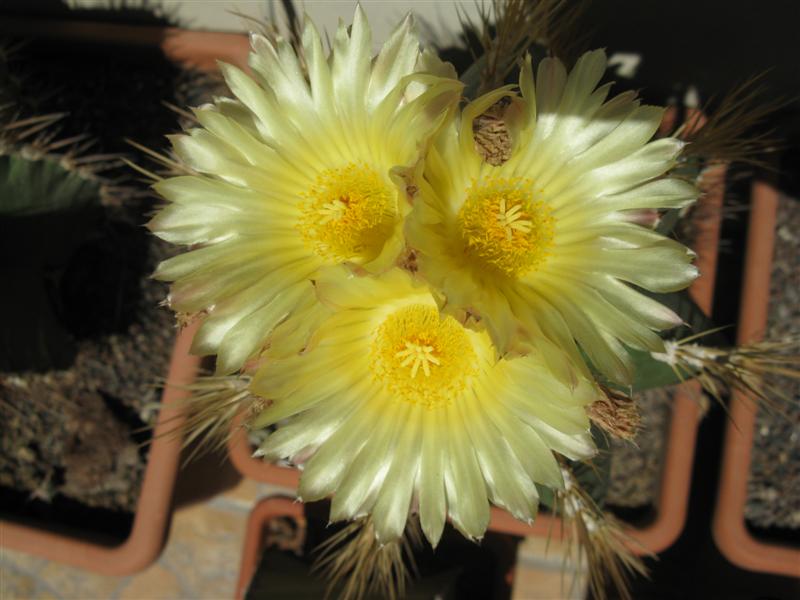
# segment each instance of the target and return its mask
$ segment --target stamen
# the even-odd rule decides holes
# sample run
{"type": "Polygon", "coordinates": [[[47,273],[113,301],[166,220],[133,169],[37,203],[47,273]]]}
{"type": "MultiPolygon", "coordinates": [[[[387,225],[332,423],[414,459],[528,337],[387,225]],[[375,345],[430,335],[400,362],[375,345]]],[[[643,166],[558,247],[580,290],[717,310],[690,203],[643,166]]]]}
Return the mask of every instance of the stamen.
{"type": "Polygon", "coordinates": [[[500,202],[500,210],[497,214],[497,218],[505,230],[507,241],[512,239],[514,230],[526,233],[530,232],[532,228],[532,221],[528,219],[524,219],[525,213],[521,213],[522,209],[522,204],[516,204],[510,209],[506,211],[506,199],[502,198],[500,202]]]}
{"type": "Polygon", "coordinates": [[[434,346],[424,346],[410,342],[406,342],[406,349],[396,353],[397,357],[401,358],[405,357],[405,360],[400,365],[404,367],[413,363],[411,374],[412,379],[416,377],[419,367],[422,366],[425,376],[431,376],[430,365],[440,365],[439,361],[433,354],[434,346]]]}
{"type": "Polygon", "coordinates": [[[509,276],[519,276],[539,267],[547,257],[553,244],[555,220],[545,202],[534,199],[534,188],[531,181],[519,178],[508,179],[488,178],[480,182],[475,182],[466,192],[467,198],[458,215],[467,252],[471,254],[486,266],[496,269],[509,276]]]}
{"type": "Polygon", "coordinates": [[[325,204],[319,209],[319,213],[324,216],[319,220],[319,224],[324,224],[336,219],[342,219],[347,210],[347,204],[340,199],[336,199],[325,204]]]}
{"type": "Polygon", "coordinates": [[[414,404],[421,404],[429,408],[441,406],[454,400],[465,388],[467,379],[475,372],[475,354],[464,327],[450,316],[440,316],[437,307],[424,305],[413,305],[401,309],[390,315],[378,328],[372,347],[372,367],[376,378],[388,387],[399,399],[414,404]]]}
{"type": "Polygon", "coordinates": [[[396,193],[386,180],[368,166],[351,164],[338,169],[331,169],[321,172],[308,193],[302,195],[308,201],[301,206],[302,215],[297,227],[305,241],[321,256],[336,262],[358,259],[368,260],[378,255],[393,231],[397,215],[397,204],[396,193]]]}

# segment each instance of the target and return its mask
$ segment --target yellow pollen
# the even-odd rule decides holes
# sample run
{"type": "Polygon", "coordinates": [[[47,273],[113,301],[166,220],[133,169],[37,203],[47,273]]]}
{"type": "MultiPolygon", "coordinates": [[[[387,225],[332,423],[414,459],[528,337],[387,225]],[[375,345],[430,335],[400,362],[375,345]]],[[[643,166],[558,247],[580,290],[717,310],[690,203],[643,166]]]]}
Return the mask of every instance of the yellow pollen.
{"type": "Polygon", "coordinates": [[[322,257],[337,262],[355,259],[369,260],[377,256],[392,233],[397,216],[397,204],[396,193],[386,180],[374,170],[362,164],[350,163],[342,168],[326,170],[319,174],[308,192],[301,196],[307,201],[301,206],[302,214],[297,226],[305,241],[322,257]]]}
{"type": "Polygon", "coordinates": [[[465,390],[470,378],[476,371],[476,356],[465,328],[452,317],[439,314],[437,307],[426,305],[411,305],[400,309],[389,315],[377,329],[371,348],[371,363],[374,377],[386,386],[390,392],[400,400],[433,408],[447,405],[454,400],[465,390]]]}
{"type": "Polygon", "coordinates": [[[549,255],[553,244],[555,221],[548,204],[534,198],[533,184],[530,180],[519,178],[504,179],[498,178],[487,178],[480,182],[474,181],[466,191],[466,199],[458,215],[466,253],[485,266],[498,270],[508,276],[517,277],[540,267],[549,255]]]}

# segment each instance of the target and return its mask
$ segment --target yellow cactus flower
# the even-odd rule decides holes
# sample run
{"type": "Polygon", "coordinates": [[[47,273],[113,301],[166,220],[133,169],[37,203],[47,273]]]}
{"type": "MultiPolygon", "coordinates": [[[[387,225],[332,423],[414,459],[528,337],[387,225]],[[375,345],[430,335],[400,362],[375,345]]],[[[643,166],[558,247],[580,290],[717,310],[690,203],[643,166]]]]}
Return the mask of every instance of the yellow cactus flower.
{"type": "Polygon", "coordinates": [[[411,511],[419,511],[422,528],[431,545],[437,545],[447,516],[464,535],[479,539],[488,527],[490,502],[509,510],[517,519],[532,521],[538,505],[537,483],[557,489],[563,482],[553,450],[573,459],[583,459],[596,452],[585,407],[598,397],[595,387],[583,379],[572,388],[556,380],[536,356],[499,358],[486,330],[465,326],[454,317],[441,312],[428,287],[414,282],[411,274],[396,268],[378,277],[347,277],[338,269],[324,271],[314,284],[321,301],[336,311],[320,326],[304,353],[267,360],[254,377],[250,391],[272,402],[251,424],[255,429],[280,424],[256,453],[270,460],[289,458],[303,467],[298,494],[306,502],[332,496],[331,520],[339,520],[371,515],[377,537],[383,543],[399,538],[411,511]]]}
{"type": "Polygon", "coordinates": [[[501,352],[512,350],[520,339],[537,350],[562,379],[572,379],[576,367],[588,375],[585,360],[615,382],[631,380],[631,363],[624,345],[654,351],[664,347],[656,332],[681,323],[679,316],[632,287],[668,293],[686,287],[697,275],[691,250],[635,222],[642,210],[685,207],[699,195],[694,185],[666,175],[675,164],[683,143],[671,137],[650,142],[661,121],[662,108],[641,105],[631,91],[606,101],[610,85],[597,86],[607,63],[603,50],[585,54],[568,75],[560,60],[544,58],[534,79],[530,56],[522,67],[519,84],[521,99],[507,86],[475,100],[442,132],[427,154],[423,177],[407,227],[408,242],[416,250],[419,273],[444,294],[448,308],[471,313],[485,323],[501,352]],[[485,161],[477,150],[473,127],[476,117],[511,97],[505,118],[510,135],[509,158],[497,165],[485,161]]]}
{"type": "Polygon", "coordinates": [[[253,77],[230,65],[222,65],[224,76],[236,99],[222,99],[194,111],[201,126],[171,139],[176,153],[195,174],[170,178],[155,184],[155,190],[169,202],[148,225],[155,234],[170,242],[194,246],[190,251],[161,263],[155,277],[173,282],[169,301],[177,312],[204,315],[204,322],[195,337],[193,352],[218,355],[217,372],[232,373],[263,348],[272,330],[313,293],[310,280],[324,266],[344,264],[375,274],[391,267],[404,247],[403,221],[410,208],[405,187],[431,135],[441,126],[459,99],[461,87],[450,69],[428,51],[422,51],[410,17],[394,31],[373,61],[371,54],[371,32],[362,10],[357,7],[351,29],[340,23],[329,58],[312,22],[306,22],[301,61],[288,42],[253,35],[249,62],[253,77]]]}

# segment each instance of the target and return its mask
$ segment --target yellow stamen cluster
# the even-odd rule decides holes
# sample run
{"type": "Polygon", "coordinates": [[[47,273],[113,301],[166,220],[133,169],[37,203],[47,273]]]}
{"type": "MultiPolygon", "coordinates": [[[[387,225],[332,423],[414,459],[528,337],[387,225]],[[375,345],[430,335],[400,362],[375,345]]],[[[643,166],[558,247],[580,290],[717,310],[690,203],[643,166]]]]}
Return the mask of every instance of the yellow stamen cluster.
{"type": "Polygon", "coordinates": [[[298,227],[304,239],[321,257],[337,262],[355,259],[370,260],[379,254],[385,242],[391,235],[397,215],[397,193],[376,171],[365,165],[351,163],[343,167],[326,170],[319,174],[308,193],[303,195],[307,201],[302,208],[302,214],[298,227]]]}
{"type": "Polygon", "coordinates": [[[548,205],[534,199],[534,189],[531,180],[516,178],[508,179],[488,178],[480,182],[474,182],[466,191],[466,199],[458,215],[466,252],[485,266],[490,266],[509,276],[516,277],[538,268],[547,257],[553,245],[555,220],[548,205]]]}
{"type": "Polygon", "coordinates": [[[410,305],[393,312],[381,324],[377,330],[371,348],[371,363],[374,376],[389,388],[392,394],[404,401],[432,408],[447,405],[464,391],[470,378],[476,371],[477,358],[465,328],[452,317],[440,314],[435,306],[425,305],[410,305]]]}

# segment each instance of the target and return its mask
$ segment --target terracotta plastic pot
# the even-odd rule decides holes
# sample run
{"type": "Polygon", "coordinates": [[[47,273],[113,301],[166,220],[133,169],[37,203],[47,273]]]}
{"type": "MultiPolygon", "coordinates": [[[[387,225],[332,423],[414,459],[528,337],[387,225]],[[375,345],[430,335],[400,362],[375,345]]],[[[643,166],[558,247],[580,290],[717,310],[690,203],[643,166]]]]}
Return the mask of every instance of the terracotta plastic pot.
{"type": "MultiPolygon", "coordinates": [[[[630,548],[638,554],[657,553],[666,549],[678,538],[685,524],[697,432],[701,415],[696,399],[700,390],[696,382],[689,382],[678,387],[675,393],[667,447],[656,505],[656,518],[643,528],[630,526],[627,533],[631,536],[630,548]]],[[[706,173],[704,183],[706,191],[695,214],[699,216],[695,227],[697,234],[695,249],[698,255],[696,263],[702,275],[693,283],[690,293],[700,308],[709,315],[712,306],[720,229],[721,209],[724,193],[725,167],[715,167],[706,173]]],[[[229,445],[230,460],[242,475],[261,482],[296,489],[299,481],[299,471],[293,468],[274,465],[253,457],[253,449],[248,442],[246,433],[238,421],[234,426],[229,445]]],[[[504,510],[493,507],[489,528],[494,531],[524,536],[560,535],[560,520],[543,514],[530,526],[515,519],[504,510]]]]}
{"type": "MultiPolygon", "coordinates": [[[[736,390],[732,395],[723,453],[722,469],[713,524],[713,536],[720,550],[726,558],[739,567],[750,570],[789,576],[800,577],[800,548],[765,542],[754,537],[747,529],[744,516],[757,406],[756,402],[736,390]]],[[[740,311],[738,344],[757,341],[763,337],[767,322],[778,199],[778,191],[766,182],[756,182],[753,187],[740,311]]]]}
{"type": "Polygon", "coordinates": [[[181,454],[181,440],[168,433],[182,423],[180,401],[187,393],[178,387],[193,382],[201,359],[188,353],[195,328],[188,328],[178,335],[170,363],[166,385],[161,400],[163,405],[154,431],[147,464],[131,531],[127,539],[118,546],[108,546],[85,531],[49,531],[45,522],[39,526],[18,524],[7,520],[0,521],[0,545],[106,575],[122,576],[137,572],[145,568],[157,558],[162,548],[171,513],[171,500],[181,454]]]}
{"type": "MultiPolygon", "coordinates": [[[[182,423],[179,401],[188,394],[178,387],[193,382],[201,359],[188,353],[196,326],[181,331],[176,341],[161,401],[163,405],[154,432],[143,482],[130,535],[118,546],[109,546],[85,531],[48,531],[46,522],[38,526],[0,520],[0,545],[107,575],[128,575],[142,570],[155,560],[162,549],[171,514],[171,499],[179,464],[181,440],[168,434],[182,423]]],[[[238,34],[194,32],[171,28],[109,24],[103,23],[3,17],[0,21],[0,34],[76,41],[161,47],[166,57],[177,63],[208,70],[216,69],[217,58],[245,68],[249,46],[247,36],[238,34]]]]}

